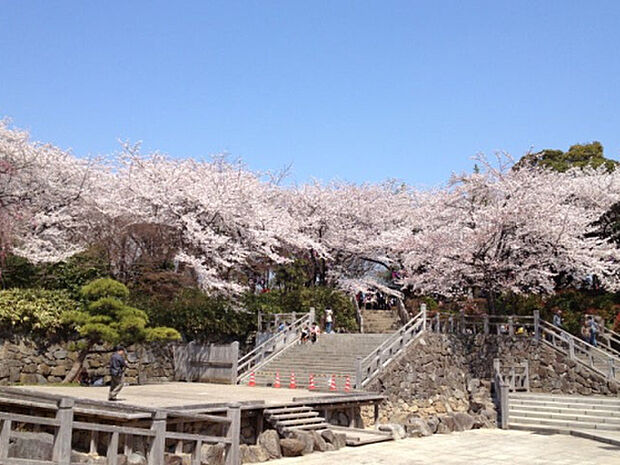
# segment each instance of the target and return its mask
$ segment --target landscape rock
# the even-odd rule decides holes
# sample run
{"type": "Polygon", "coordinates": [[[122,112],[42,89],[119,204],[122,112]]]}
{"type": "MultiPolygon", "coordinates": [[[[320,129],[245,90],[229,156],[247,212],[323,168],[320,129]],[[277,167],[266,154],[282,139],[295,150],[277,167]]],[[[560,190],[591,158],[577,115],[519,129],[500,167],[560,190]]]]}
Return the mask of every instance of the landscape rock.
{"type": "Polygon", "coordinates": [[[280,440],[280,444],[282,456],[286,457],[290,457],[301,456],[305,446],[303,442],[297,439],[291,438],[285,438],[280,440]]]}
{"type": "Polygon", "coordinates": [[[274,430],[266,430],[261,433],[258,438],[258,442],[266,451],[270,459],[282,458],[282,455],[278,433],[274,430]]]}
{"type": "Polygon", "coordinates": [[[244,444],[240,446],[240,451],[241,459],[242,463],[258,463],[268,461],[269,457],[266,451],[262,446],[258,445],[246,445],[244,444]]]}
{"type": "Polygon", "coordinates": [[[301,455],[306,455],[314,451],[314,440],[313,436],[309,432],[303,431],[296,431],[292,433],[292,437],[301,441],[304,443],[304,448],[301,455]]]}
{"type": "Polygon", "coordinates": [[[19,458],[35,460],[51,460],[53,449],[53,435],[46,433],[39,433],[21,432],[13,431],[9,448],[9,456],[19,458]]]}
{"type": "Polygon", "coordinates": [[[466,413],[462,412],[458,412],[453,415],[456,427],[456,431],[464,431],[472,429],[473,425],[474,425],[475,421],[474,417],[466,413]]]}
{"type": "Polygon", "coordinates": [[[147,465],[147,461],[145,456],[141,453],[137,452],[132,452],[127,458],[126,464],[129,465],[147,465]]]}
{"type": "Polygon", "coordinates": [[[201,463],[204,465],[224,465],[225,459],[225,453],[226,449],[225,445],[221,443],[215,444],[206,444],[202,446],[201,451],[201,463]]]}
{"type": "Polygon", "coordinates": [[[379,425],[378,429],[381,431],[390,432],[393,438],[397,440],[400,439],[404,439],[407,435],[404,427],[397,423],[392,423],[388,424],[379,425]]]}
{"type": "Polygon", "coordinates": [[[426,421],[418,417],[409,416],[405,429],[408,437],[424,437],[432,435],[433,433],[426,421]]]}

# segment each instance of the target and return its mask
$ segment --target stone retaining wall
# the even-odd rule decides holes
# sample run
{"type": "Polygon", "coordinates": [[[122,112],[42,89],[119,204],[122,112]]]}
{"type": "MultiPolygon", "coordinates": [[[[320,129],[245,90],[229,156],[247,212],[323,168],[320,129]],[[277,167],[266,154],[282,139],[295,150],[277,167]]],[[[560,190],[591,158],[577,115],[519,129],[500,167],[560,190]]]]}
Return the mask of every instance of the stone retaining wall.
{"type": "MultiPolygon", "coordinates": [[[[69,350],[67,344],[54,344],[48,345],[38,344],[28,339],[17,339],[13,340],[0,340],[0,385],[19,383],[24,384],[36,384],[57,383],[61,382],[77,358],[78,352],[69,350]]],[[[128,366],[125,381],[132,384],[151,382],[172,381],[174,376],[172,350],[169,345],[154,345],[139,345],[127,347],[127,356],[128,366]]],[[[105,382],[109,381],[109,361],[112,351],[108,348],[97,346],[94,353],[87,356],[84,366],[90,376],[94,378],[103,377],[105,382]]]]}
{"type": "MultiPolygon", "coordinates": [[[[618,395],[618,385],[569,360],[565,356],[529,337],[485,335],[461,335],[428,333],[412,346],[367,388],[386,395],[387,399],[381,407],[380,423],[403,427],[402,435],[416,436],[481,427],[494,427],[497,417],[491,391],[494,358],[500,358],[502,365],[529,360],[531,391],[554,393],[590,395],[618,395]]],[[[370,411],[364,410],[362,415],[368,427],[372,421],[370,411]]]]}

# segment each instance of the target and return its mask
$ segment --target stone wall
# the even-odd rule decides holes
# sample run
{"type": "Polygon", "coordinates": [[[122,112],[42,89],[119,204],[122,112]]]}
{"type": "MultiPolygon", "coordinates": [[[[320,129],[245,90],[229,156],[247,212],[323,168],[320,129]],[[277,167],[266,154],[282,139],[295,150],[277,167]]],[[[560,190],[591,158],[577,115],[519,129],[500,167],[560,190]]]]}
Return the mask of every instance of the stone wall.
{"type": "MultiPolygon", "coordinates": [[[[529,337],[514,336],[434,334],[428,333],[415,343],[381,375],[367,389],[385,394],[387,398],[381,407],[380,422],[384,424],[403,425],[406,435],[415,436],[480,427],[494,427],[497,417],[491,391],[494,358],[500,358],[502,365],[529,360],[531,391],[570,394],[582,394],[617,395],[618,386],[570,360],[565,356],[529,337]]],[[[369,426],[372,420],[369,411],[363,411],[364,423],[369,426]]]]}
{"type": "MultiPolygon", "coordinates": [[[[61,382],[77,358],[78,353],[69,349],[68,344],[38,344],[28,339],[15,339],[13,340],[0,340],[0,385],[5,385],[17,383],[26,384],[36,384],[57,383],[61,382]]],[[[172,353],[171,347],[166,345],[137,345],[127,347],[127,356],[128,366],[125,381],[132,384],[151,382],[172,381],[174,376],[172,353]]],[[[90,376],[94,378],[103,377],[105,382],[109,381],[109,360],[112,353],[109,348],[99,346],[94,348],[95,352],[87,356],[84,366],[90,376]]]]}

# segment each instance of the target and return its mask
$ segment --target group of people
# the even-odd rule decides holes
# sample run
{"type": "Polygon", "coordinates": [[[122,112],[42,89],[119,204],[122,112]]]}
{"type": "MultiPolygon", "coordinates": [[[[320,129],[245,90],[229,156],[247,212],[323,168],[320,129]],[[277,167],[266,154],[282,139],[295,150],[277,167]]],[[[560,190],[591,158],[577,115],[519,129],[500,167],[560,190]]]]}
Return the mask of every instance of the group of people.
{"type": "Polygon", "coordinates": [[[358,305],[360,309],[371,309],[388,310],[396,305],[396,298],[392,296],[386,295],[381,292],[365,293],[360,291],[356,294],[356,298],[358,305]]]}
{"type": "MultiPolygon", "coordinates": [[[[581,325],[581,331],[580,329],[581,338],[586,342],[595,347],[598,345],[597,338],[600,331],[600,327],[594,315],[584,315],[581,325]]],[[[553,316],[553,325],[564,330],[562,315],[562,310],[557,310],[553,316]]]]}

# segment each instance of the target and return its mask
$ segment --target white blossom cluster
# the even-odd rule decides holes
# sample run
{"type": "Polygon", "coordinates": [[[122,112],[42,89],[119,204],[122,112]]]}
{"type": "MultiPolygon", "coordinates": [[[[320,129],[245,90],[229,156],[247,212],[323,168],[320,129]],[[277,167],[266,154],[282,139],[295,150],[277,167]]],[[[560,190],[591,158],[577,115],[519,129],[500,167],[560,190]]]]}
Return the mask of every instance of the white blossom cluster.
{"type": "Polygon", "coordinates": [[[106,159],[87,161],[53,146],[30,141],[27,133],[13,128],[5,122],[0,125],[0,245],[35,262],[61,261],[107,237],[119,237],[139,225],[157,225],[174,237],[176,262],[192,269],[203,289],[233,296],[245,291],[255,272],[302,257],[314,265],[318,279],[354,292],[372,287],[398,293],[388,282],[424,293],[459,296],[479,287],[488,291],[553,292],[557,278],[567,276],[578,282],[595,278],[610,291],[619,289],[619,253],[614,243],[596,234],[594,223],[620,198],[620,170],[574,170],[564,173],[530,167],[511,169],[509,159],[500,155],[497,168],[482,158],[483,171],[454,177],[448,185],[431,190],[421,190],[393,181],[380,184],[318,183],[287,187],[222,157],[207,161],[172,158],[156,153],[143,156],[137,146],[124,145],[122,152],[106,159]],[[379,269],[390,275],[384,280],[377,279],[379,269]]]}

